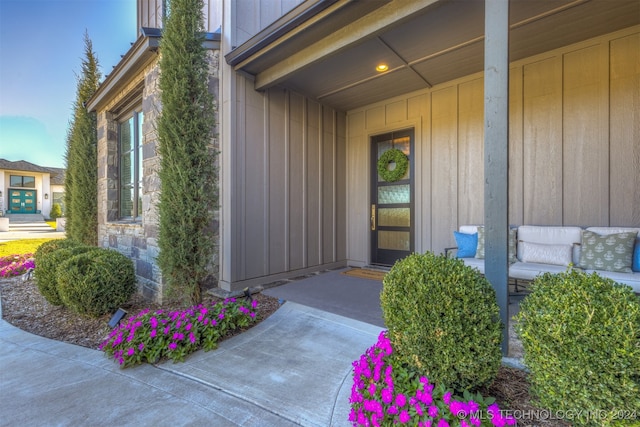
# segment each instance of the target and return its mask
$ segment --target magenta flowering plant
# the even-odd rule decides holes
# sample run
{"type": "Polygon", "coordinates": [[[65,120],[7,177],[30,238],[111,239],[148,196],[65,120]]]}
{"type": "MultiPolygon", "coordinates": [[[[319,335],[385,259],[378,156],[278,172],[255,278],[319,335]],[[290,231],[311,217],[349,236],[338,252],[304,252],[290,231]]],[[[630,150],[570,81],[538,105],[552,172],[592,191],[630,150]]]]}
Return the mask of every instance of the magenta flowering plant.
{"type": "Polygon", "coordinates": [[[114,329],[99,348],[123,367],[145,363],[156,363],[165,359],[170,359],[176,362],[184,360],[186,356],[201,348],[207,351],[216,348],[218,341],[227,334],[249,326],[257,320],[257,301],[239,301],[233,298],[208,305],[200,304],[184,310],[172,311],[158,310],[154,311],[144,310],[128,319],[126,323],[114,329]]]}
{"type": "Polygon", "coordinates": [[[30,269],[35,268],[35,263],[34,256],[31,252],[26,254],[11,255],[0,257],[0,278],[16,276],[22,275],[30,269]]]}
{"type": "Polygon", "coordinates": [[[392,345],[387,335],[387,330],[379,334],[377,343],[371,347],[357,360],[353,364],[354,371],[353,384],[350,399],[351,408],[349,420],[354,426],[370,426],[374,427],[403,424],[421,427],[445,427],[498,426],[516,425],[516,420],[503,414],[493,398],[465,392],[462,397],[456,396],[442,384],[436,385],[430,383],[427,377],[414,372],[394,358],[392,345]]]}

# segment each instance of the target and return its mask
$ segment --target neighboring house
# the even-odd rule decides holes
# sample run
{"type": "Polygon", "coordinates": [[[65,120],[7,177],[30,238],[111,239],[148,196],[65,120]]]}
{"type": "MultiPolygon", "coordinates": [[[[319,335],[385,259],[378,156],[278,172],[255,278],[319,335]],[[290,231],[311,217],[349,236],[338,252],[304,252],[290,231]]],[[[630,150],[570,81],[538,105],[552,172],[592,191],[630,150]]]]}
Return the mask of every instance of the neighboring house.
{"type": "MultiPolygon", "coordinates": [[[[217,145],[220,150],[220,209],[217,221],[217,252],[211,264],[219,287],[230,291],[339,266],[389,265],[409,252],[440,251],[454,243],[452,231],[460,225],[484,222],[483,78],[484,62],[484,1],[431,0],[209,0],[205,7],[212,89],[218,106],[217,145]],[[375,172],[379,157],[393,146],[408,155],[408,172],[396,182],[387,182],[375,172]]],[[[510,1],[510,41],[509,220],[510,224],[640,226],[640,3],[636,0],[510,1]]],[[[160,296],[162,277],[155,261],[157,253],[159,178],[155,123],[159,101],[157,86],[159,45],[164,7],[162,0],[138,0],[138,27],[141,34],[86,105],[98,115],[99,237],[101,245],[115,248],[133,258],[145,296],[160,296]],[[134,165],[132,173],[120,165],[134,165]]]]}
{"type": "Polygon", "coordinates": [[[0,158],[0,213],[5,214],[41,214],[48,219],[53,203],[63,202],[64,196],[64,183],[65,169],[44,167],[25,161],[10,161],[0,158]]]}
{"type": "Polygon", "coordinates": [[[65,179],[66,169],[58,168],[48,168],[51,172],[50,182],[51,188],[51,194],[52,200],[51,204],[59,204],[61,209],[62,214],[65,215],[66,210],[64,198],[65,194],[65,179]]]}

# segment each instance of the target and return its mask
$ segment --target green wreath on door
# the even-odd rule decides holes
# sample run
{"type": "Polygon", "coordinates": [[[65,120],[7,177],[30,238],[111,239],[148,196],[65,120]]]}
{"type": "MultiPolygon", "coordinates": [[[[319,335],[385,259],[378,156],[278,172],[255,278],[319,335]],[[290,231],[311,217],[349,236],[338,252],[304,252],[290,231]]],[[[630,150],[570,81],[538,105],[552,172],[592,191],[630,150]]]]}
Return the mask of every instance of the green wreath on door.
{"type": "Polygon", "coordinates": [[[383,153],[378,160],[377,167],[378,172],[383,179],[388,182],[395,182],[402,178],[405,174],[408,168],[409,161],[406,155],[400,150],[396,148],[392,148],[383,153]],[[397,165],[393,170],[389,170],[389,164],[393,162],[397,165]]]}

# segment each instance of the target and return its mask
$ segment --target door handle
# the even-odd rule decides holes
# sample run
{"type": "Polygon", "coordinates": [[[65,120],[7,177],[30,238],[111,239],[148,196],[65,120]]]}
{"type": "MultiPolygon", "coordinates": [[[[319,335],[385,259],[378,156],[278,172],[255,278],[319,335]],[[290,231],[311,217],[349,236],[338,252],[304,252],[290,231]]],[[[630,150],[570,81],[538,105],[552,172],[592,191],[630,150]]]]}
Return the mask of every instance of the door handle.
{"type": "Polygon", "coordinates": [[[371,231],[375,231],[376,229],[376,206],[377,205],[373,204],[371,206],[371,215],[370,219],[371,223],[371,231]]]}

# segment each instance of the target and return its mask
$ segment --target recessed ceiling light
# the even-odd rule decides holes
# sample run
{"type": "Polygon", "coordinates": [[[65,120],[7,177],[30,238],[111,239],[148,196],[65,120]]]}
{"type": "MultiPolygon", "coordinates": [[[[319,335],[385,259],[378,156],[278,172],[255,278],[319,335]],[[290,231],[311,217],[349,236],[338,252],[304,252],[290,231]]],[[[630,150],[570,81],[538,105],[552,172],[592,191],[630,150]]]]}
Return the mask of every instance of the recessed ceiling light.
{"type": "Polygon", "coordinates": [[[381,72],[383,72],[388,70],[388,65],[383,63],[380,64],[376,66],[376,71],[381,72]]]}

